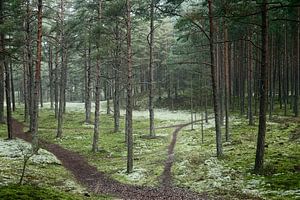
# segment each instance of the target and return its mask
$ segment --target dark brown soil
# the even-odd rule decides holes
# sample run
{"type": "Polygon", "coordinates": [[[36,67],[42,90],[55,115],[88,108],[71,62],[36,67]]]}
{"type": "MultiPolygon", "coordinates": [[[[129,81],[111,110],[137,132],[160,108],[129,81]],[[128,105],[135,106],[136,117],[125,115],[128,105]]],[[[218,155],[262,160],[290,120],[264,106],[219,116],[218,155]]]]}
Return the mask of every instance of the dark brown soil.
{"type": "MultiPolygon", "coordinates": [[[[51,152],[61,161],[63,166],[68,170],[73,173],[78,182],[87,187],[89,191],[100,194],[108,194],[119,198],[126,199],[170,199],[177,200],[204,199],[202,200],[211,199],[205,194],[199,194],[183,189],[169,186],[171,184],[164,184],[168,187],[150,187],[130,185],[121,183],[111,178],[102,172],[99,171],[94,167],[88,164],[84,157],[72,151],[66,149],[56,144],[49,143],[45,141],[40,140],[40,146],[51,152]]],[[[24,133],[23,128],[24,128],[23,124],[13,119],[13,134],[14,136],[30,142],[31,138],[29,134],[24,133]]],[[[164,172],[164,182],[169,183],[171,179],[169,170],[170,171],[173,161],[168,157],[164,172]]],[[[169,148],[169,155],[173,155],[177,133],[187,124],[178,126],[172,136],[174,136],[169,148]]]]}

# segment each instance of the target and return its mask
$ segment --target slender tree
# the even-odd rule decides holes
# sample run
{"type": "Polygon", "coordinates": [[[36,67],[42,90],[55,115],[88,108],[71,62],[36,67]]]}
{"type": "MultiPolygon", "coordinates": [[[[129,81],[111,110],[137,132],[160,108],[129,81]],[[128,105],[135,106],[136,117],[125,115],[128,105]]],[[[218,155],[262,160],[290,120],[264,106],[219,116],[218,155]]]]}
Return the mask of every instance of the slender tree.
{"type": "Polygon", "coordinates": [[[217,157],[222,156],[223,152],[222,147],[221,132],[220,111],[219,90],[217,82],[217,68],[214,57],[215,56],[214,45],[214,28],[213,17],[214,19],[213,12],[213,4],[212,0],[208,0],[209,17],[210,31],[209,37],[210,41],[209,40],[210,50],[210,55],[211,63],[210,61],[211,69],[212,82],[213,96],[213,104],[215,116],[215,123],[216,139],[217,157]]]}
{"type": "MultiPolygon", "coordinates": [[[[97,152],[99,149],[98,143],[99,139],[99,127],[100,115],[99,117],[100,111],[100,75],[101,77],[100,70],[100,61],[101,63],[100,54],[100,44],[99,46],[100,41],[98,41],[97,44],[97,51],[98,49],[97,55],[96,74],[96,82],[95,101],[95,112],[94,131],[93,141],[92,150],[93,152],[97,152]]],[[[102,4],[102,0],[99,0],[98,5],[98,21],[99,25],[101,24],[102,4]]]]}
{"type": "Polygon", "coordinates": [[[61,0],[60,3],[60,18],[61,22],[60,27],[60,43],[61,61],[60,80],[59,99],[59,103],[58,114],[57,121],[58,119],[57,133],[56,137],[58,138],[62,137],[63,116],[64,112],[65,99],[66,83],[66,54],[65,35],[64,26],[65,22],[64,21],[65,9],[64,4],[65,4],[64,0],[61,0]]]}
{"type": "Polygon", "coordinates": [[[133,107],[132,96],[132,55],[131,36],[131,2],[130,0],[126,0],[127,16],[127,71],[127,94],[126,115],[126,130],[125,130],[127,138],[127,173],[131,173],[133,170],[133,140],[132,119],[132,111],[133,107]]]}
{"type": "Polygon", "coordinates": [[[33,106],[33,121],[32,140],[32,148],[35,154],[38,150],[38,134],[37,136],[38,130],[38,123],[39,103],[39,97],[41,76],[41,71],[42,51],[42,6],[43,8],[42,0],[38,0],[38,11],[37,15],[38,23],[37,44],[37,57],[35,71],[35,82],[33,106]]]}
{"type": "Polygon", "coordinates": [[[153,97],[154,99],[153,84],[154,75],[153,66],[153,56],[154,38],[154,5],[154,0],[151,0],[150,11],[150,30],[148,43],[149,45],[149,57],[150,55],[149,64],[149,119],[150,125],[149,129],[150,133],[150,137],[154,137],[155,136],[154,125],[154,114],[153,97]]]}
{"type": "Polygon", "coordinates": [[[266,127],[267,100],[268,84],[268,77],[267,77],[269,61],[268,52],[268,0],[264,0],[262,5],[262,9],[261,11],[262,15],[261,17],[262,21],[261,28],[261,42],[262,46],[261,53],[261,60],[260,83],[260,102],[259,121],[259,125],[257,141],[256,154],[254,170],[256,173],[260,173],[262,171],[264,162],[265,143],[266,127]]]}
{"type": "MultiPolygon", "coordinates": [[[[5,60],[4,53],[4,35],[1,31],[0,40],[0,46],[1,50],[0,53],[0,123],[4,123],[4,87],[4,58],[5,60]]],[[[4,24],[3,23],[3,14],[4,6],[3,8],[4,1],[1,1],[0,4],[0,25],[4,24]]]]}

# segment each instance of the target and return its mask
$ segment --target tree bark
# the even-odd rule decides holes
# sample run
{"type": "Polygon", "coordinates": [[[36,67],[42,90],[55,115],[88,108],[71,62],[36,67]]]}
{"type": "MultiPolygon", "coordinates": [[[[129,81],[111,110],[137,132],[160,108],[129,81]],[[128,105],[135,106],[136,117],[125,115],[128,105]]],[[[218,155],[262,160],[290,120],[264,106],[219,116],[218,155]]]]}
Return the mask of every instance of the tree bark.
{"type": "Polygon", "coordinates": [[[12,110],[14,113],[16,109],[15,96],[14,82],[13,69],[13,65],[11,59],[10,60],[9,66],[10,70],[10,77],[11,93],[12,109],[12,110]]]}
{"type": "Polygon", "coordinates": [[[133,169],[133,140],[132,119],[132,108],[133,110],[132,101],[132,56],[131,35],[131,2],[130,0],[126,0],[127,14],[127,71],[127,94],[126,115],[126,132],[125,130],[127,137],[127,173],[132,173],[133,169]]]}
{"type": "Polygon", "coordinates": [[[261,33],[261,41],[262,47],[261,58],[260,87],[260,103],[259,120],[259,124],[257,141],[256,156],[254,170],[256,173],[260,173],[262,171],[264,162],[265,143],[266,125],[267,102],[268,88],[268,81],[267,83],[268,77],[267,78],[269,62],[268,64],[268,60],[269,57],[268,52],[268,0],[264,0],[262,6],[262,17],[261,15],[262,20],[261,33]]]}
{"type": "MultiPolygon", "coordinates": [[[[26,10],[27,14],[26,23],[26,42],[27,54],[28,72],[27,77],[28,75],[27,82],[28,99],[27,102],[28,100],[29,128],[29,132],[33,133],[32,132],[33,126],[32,120],[33,114],[33,101],[34,81],[33,63],[32,48],[32,33],[30,25],[30,23],[32,15],[30,5],[30,0],[27,0],[26,3],[26,10]]],[[[28,119],[26,119],[27,120],[28,122],[28,119]]]]}
{"type": "Polygon", "coordinates": [[[85,74],[86,72],[85,87],[85,123],[91,123],[91,96],[92,91],[91,84],[92,80],[91,82],[91,42],[89,38],[88,40],[88,50],[86,63],[86,67],[85,74]]]}
{"type": "MultiPolygon", "coordinates": [[[[26,45],[23,48],[23,93],[24,111],[24,122],[27,122],[29,117],[29,107],[28,98],[29,94],[27,83],[28,85],[28,66],[29,66],[27,54],[27,33],[25,33],[24,37],[24,41],[26,41],[26,45]]],[[[26,19],[24,21],[24,28],[26,31],[27,25],[27,16],[26,19]]]]}
{"type": "Polygon", "coordinates": [[[154,137],[155,136],[154,123],[154,108],[153,101],[154,97],[153,86],[154,73],[153,66],[153,54],[154,36],[154,0],[151,0],[150,11],[150,37],[148,42],[149,44],[149,57],[150,55],[149,64],[149,116],[150,128],[149,126],[150,137],[154,137]]]}
{"type": "Polygon", "coordinates": [[[115,133],[119,131],[120,121],[120,60],[121,44],[119,32],[119,26],[118,21],[116,21],[115,36],[116,43],[115,58],[114,75],[115,79],[114,84],[114,95],[113,99],[114,103],[114,131],[115,133]]]}
{"type": "Polygon", "coordinates": [[[49,56],[48,54],[49,58],[48,62],[49,74],[49,82],[50,98],[50,109],[53,110],[54,106],[54,88],[53,67],[53,53],[50,42],[49,43],[48,49],[49,51],[49,56]]]}
{"type": "MultiPolygon", "coordinates": [[[[6,123],[7,121],[7,127],[8,139],[13,139],[12,136],[12,126],[11,122],[12,118],[11,111],[11,95],[10,78],[10,70],[8,64],[6,60],[6,56],[4,56],[4,60],[5,76],[5,85],[6,103],[6,108],[7,114],[6,119],[7,117],[6,123]]],[[[4,46],[0,49],[4,51],[1,52],[4,52],[5,50],[5,46],[4,46]]],[[[4,41],[4,37],[0,40],[4,41]]],[[[3,34],[2,34],[1,37],[5,35],[3,34]]]]}
{"type": "Polygon", "coordinates": [[[228,42],[225,42],[228,41],[228,29],[226,21],[226,19],[222,19],[224,20],[224,41],[225,41],[224,45],[224,66],[225,70],[224,74],[225,84],[225,103],[225,135],[226,141],[229,141],[229,57],[228,42]]]}
{"type": "MultiPolygon", "coordinates": [[[[3,70],[5,70],[5,84],[6,104],[6,108],[7,114],[6,118],[7,124],[7,131],[8,139],[12,139],[11,124],[11,102],[10,97],[11,93],[10,88],[10,70],[8,64],[7,64],[5,48],[5,34],[2,32],[1,31],[0,38],[0,69],[1,67],[0,75],[4,74],[3,73],[3,70]]],[[[4,22],[4,13],[3,15],[4,8],[3,1],[1,1],[0,4],[0,24],[1,26],[4,22]]],[[[3,98],[1,97],[0,101],[2,101],[1,105],[2,104],[4,103],[4,96],[3,98]]],[[[4,92],[1,91],[2,95],[4,92]]],[[[2,113],[3,116],[3,111],[1,111],[2,113]]]]}
{"type": "Polygon", "coordinates": [[[218,157],[222,156],[223,152],[222,148],[221,129],[220,117],[219,92],[217,81],[216,66],[215,60],[214,57],[214,32],[213,15],[212,0],[208,0],[209,17],[210,31],[209,38],[210,36],[210,47],[211,71],[212,81],[213,97],[213,101],[215,117],[215,123],[216,139],[216,143],[217,155],[218,157]]]}
{"type": "MultiPolygon", "coordinates": [[[[99,42],[101,41],[98,41],[97,44],[97,49],[98,53],[97,57],[96,74],[96,81],[95,100],[95,111],[94,132],[93,139],[92,150],[93,152],[97,152],[99,149],[99,144],[98,146],[99,138],[99,133],[100,135],[99,127],[100,115],[99,117],[100,109],[100,69],[100,61],[101,63],[100,54],[100,47],[99,42]]],[[[98,5],[98,23],[101,24],[102,4],[102,0],[99,0],[98,5]]],[[[99,39],[97,40],[100,40],[100,36],[99,39]]]]}
{"type": "Polygon", "coordinates": [[[43,90],[41,77],[40,78],[40,82],[39,80],[40,87],[39,85],[40,92],[39,90],[40,99],[39,97],[40,101],[40,105],[42,109],[43,107],[43,90]]]}
{"type": "Polygon", "coordinates": [[[57,46],[55,49],[56,53],[55,51],[55,72],[54,77],[55,75],[54,80],[54,104],[55,114],[55,118],[58,119],[58,113],[59,107],[58,109],[59,105],[58,106],[59,102],[59,63],[58,65],[59,51],[57,46]]]}
{"type": "Polygon", "coordinates": [[[37,153],[38,149],[38,122],[39,102],[39,98],[41,75],[41,71],[42,51],[42,0],[38,0],[38,26],[37,45],[37,56],[35,72],[35,85],[34,89],[33,106],[33,116],[32,143],[32,149],[34,153],[37,153]]]}
{"type": "MultiPolygon", "coordinates": [[[[0,123],[4,123],[5,122],[4,117],[4,92],[5,88],[4,83],[5,82],[4,75],[4,58],[5,60],[4,53],[4,37],[5,36],[1,35],[0,42],[1,53],[0,58],[0,123]]],[[[1,16],[0,20],[0,24],[4,23],[2,21],[3,4],[3,1],[1,1],[0,4],[0,12],[1,16]]]]}
{"type": "MultiPolygon", "coordinates": [[[[248,111],[249,125],[254,125],[253,113],[253,109],[252,105],[253,103],[253,92],[252,88],[253,78],[253,70],[252,51],[252,44],[249,43],[248,46],[248,61],[249,59],[248,66],[248,111]]],[[[251,37],[249,37],[249,40],[251,40],[251,37]]]]}
{"type": "Polygon", "coordinates": [[[65,53],[66,55],[65,48],[65,44],[64,24],[64,0],[61,0],[60,3],[60,18],[61,22],[60,27],[60,39],[61,63],[61,71],[60,84],[59,101],[58,116],[57,121],[58,119],[57,133],[56,137],[58,138],[62,137],[62,133],[63,117],[64,110],[65,94],[65,86],[66,80],[65,82],[66,76],[66,68],[65,53]]]}
{"type": "Polygon", "coordinates": [[[287,51],[288,47],[288,35],[287,26],[287,22],[285,22],[285,45],[284,49],[285,61],[285,68],[283,73],[284,75],[283,87],[284,93],[284,114],[286,117],[287,113],[287,109],[288,99],[289,93],[288,95],[289,87],[288,81],[289,75],[289,70],[288,53],[287,51]]]}
{"type": "MultiPolygon", "coordinates": [[[[294,104],[294,111],[295,117],[298,117],[299,115],[299,86],[300,66],[300,38],[299,40],[300,34],[300,23],[298,22],[296,40],[296,57],[297,59],[295,63],[296,63],[295,68],[295,87],[294,104]]],[[[298,20],[299,22],[300,20],[300,8],[297,9],[298,13],[298,20]]]]}

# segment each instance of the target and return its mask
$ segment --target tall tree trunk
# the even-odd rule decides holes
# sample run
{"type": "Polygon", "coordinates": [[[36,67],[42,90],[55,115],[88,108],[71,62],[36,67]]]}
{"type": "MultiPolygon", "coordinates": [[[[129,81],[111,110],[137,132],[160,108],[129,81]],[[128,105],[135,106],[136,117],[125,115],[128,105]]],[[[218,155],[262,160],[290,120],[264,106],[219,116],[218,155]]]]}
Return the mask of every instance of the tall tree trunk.
{"type": "Polygon", "coordinates": [[[27,19],[26,28],[26,42],[27,52],[28,72],[28,79],[27,77],[28,82],[27,84],[28,90],[28,104],[29,122],[29,132],[33,133],[32,132],[33,126],[32,120],[33,114],[33,101],[34,81],[33,63],[32,48],[32,34],[30,24],[31,19],[32,15],[30,6],[30,0],[27,0],[26,3],[26,11],[27,16],[26,21],[27,19]]]}
{"type": "Polygon", "coordinates": [[[127,137],[127,173],[131,173],[133,170],[133,140],[132,119],[132,111],[133,107],[132,104],[132,56],[131,35],[131,2],[130,0],[126,0],[127,14],[127,71],[128,69],[127,76],[127,95],[126,116],[126,132],[125,130],[127,137]]]}
{"type": "Polygon", "coordinates": [[[193,74],[191,75],[190,84],[191,93],[190,100],[190,107],[191,121],[191,131],[194,130],[193,115],[193,111],[194,109],[193,106],[194,108],[193,103],[193,74]]]}
{"type": "Polygon", "coordinates": [[[114,78],[115,76],[114,87],[114,99],[113,97],[114,105],[114,132],[118,132],[119,131],[120,121],[120,60],[121,44],[119,32],[119,26],[118,21],[116,21],[115,38],[116,42],[115,59],[114,78]]]}
{"type": "Polygon", "coordinates": [[[223,19],[224,31],[224,42],[225,40],[224,47],[224,57],[223,55],[224,61],[224,68],[225,89],[225,103],[225,135],[226,141],[229,141],[229,84],[229,58],[228,41],[228,29],[226,21],[226,19],[223,19]]]}
{"type": "Polygon", "coordinates": [[[109,68],[107,67],[106,71],[107,71],[106,73],[107,79],[105,84],[106,92],[105,91],[106,97],[107,107],[106,111],[107,115],[110,115],[111,113],[110,103],[111,95],[111,86],[110,88],[111,83],[109,77],[109,68]]]}
{"type": "Polygon", "coordinates": [[[209,17],[210,31],[209,38],[210,36],[210,54],[211,64],[210,62],[211,68],[212,83],[213,95],[213,101],[215,117],[215,123],[216,139],[216,143],[217,155],[218,157],[222,156],[223,152],[222,148],[221,129],[220,117],[219,92],[217,82],[216,65],[214,57],[214,32],[213,15],[212,0],[208,0],[209,17]]]}
{"type": "Polygon", "coordinates": [[[87,123],[91,123],[91,97],[92,92],[91,81],[92,83],[91,76],[91,42],[89,38],[88,43],[88,51],[87,56],[86,67],[85,74],[86,72],[85,87],[85,122],[87,123]]]}
{"type": "Polygon", "coordinates": [[[268,77],[267,78],[268,70],[268,64],[269,66],[268,59],[269,55],[268,54],[268,0],[263,0],[262,9],[262,15],[261,38],[262,39],[261,43],[262,47],[261,58],[260,89],[260,102],[259,121],[259,125],[257,141],[256,156],[254,170],[256,173],[260,173],[262,171],[264,162],[265,143],[266,125],[267,102],[268,88],[268,81],[267,83],[268,77]]]}
{"type": "Polygon", "coordinates": [[[269,56],[269,67],[268,71],[269,75],[268,83],[269,87],[269,119],[272,119],[273,111],[273,86],[274,82],[273,81],[274,63],[273,56],[274,58],[274,34],[270,34],[270,44],[268,48],[269,48],[270,55],[269,56]]]}
{"type": "Polygon", "coordinates": [[[288,51],[287,53],[288,45],[288,37],[287,26],[287,22],[285,22],[285,45],[284,49],[285,61],[285,69],[283,73],[284,75],[284,88],[283,86],[284,94],[284,114],[286,117],[287,113],[287,108],[289,92],[289,83],[288,85],[289,72],[288,67],[289,69],[288,56],[288,51]]]}
{"type": "Polygon", "coordinates": [[[154,96],[153,89],[153,81],[154,77],[153,62],[153,55],[154,37],[154,0],[151,0],[150,11],[150,35],[148,43],[149,43],[149,57],[150,55],[149,64],[149,116],[150,128],[149,126],[150,137],[154,137],[155,136],[154,123],[154,109],[153,100],[154,96]]]}
{"type": "Polygon", "coordinates": [[[42,0],[38,0],[38,17],[37,15],[38,21],[38,26],[37,45],[37,56],[35,72],[35,82],[33,102],[34,102],[33,107],[33,122],[32,137],[32,149],[34,153],[37,153],[38,149],[38,134],[37,136],[38,130],[38,121],[39,103],[39,98],[41,75],[41,71],[42,51],[42,0]]]}
{"type": "Polygon", "coordinates": [[[49,70],[49,81],[50,97],[50,109],[53,110],[54,106],[54,82],[53,78],[54,80],[53,73],[53,53],[50,42],[49,43],[49,48],[48,46],[49,54],[48,66],[49,70]]]}
{"type": "MultiPolygon", "coordinates": [[[[0,61],[0,123],[4,123],[4,80],[5,82],[4,75],[4,64],[3,55],[0,55],[1,56],[0,61]]],[[[1,47],[2,45],[2,44],[0,45],[1,47]]]]}
{"type": "MultiPolygon", "coordinates": [[[[24,41],[26,41],[26,45],[23,48],[23,91],[24,113],[24,122],[28,122],[29,114],[29,107],[28,98],[29,94],[27,83],[28,85],[28,68],[29,64],[27,54],[28,49],[27,48],[27,33],[25,33],[24,37],[24,41]]],[[[24,28],[26,31],[27,25],[27,16],[26,19],[24,21],[24,28]]],[[[1,85],[0,87],[1,89],[1,85]]]]}
{"type": "MultiPolygon", "coordinates": [[[[8,139],[12,139],[12,126],[11,121],[12,123],[11,108],[11,95],[10,78],[10,72],[9,65],[6,60],[6,56],[4,56],[4,60],[5,76],[5,87],[6,101],[7,121],[7,127],[8,139]]],[[[3,46],[2,45],[1,49],[3,53],[5,50],[5,46],[3,46]]],[[[0,39],[3,41],[4,41],[4,37],[0,39]]],[[[3,34],[2,34],[1,37],[5,35],[3,34]]],[[[3,45],[3,43],[1,44],[3,45]]]]}
{"type": "MultiPolygon", "coordinates": [[[[5,88],[4,83],[5,82],[4,75],[4,58],[5,60],[4,53],[4,49],[3,51],[4,46],[3,41],[4,43],[4,36],[1,36],[0,41],[1,54],[0,57],[0,123],[4,123],[5,122],[4,117],[4,86],[5,88]]],[[[3,1],[1,1],[0,4],[1,8],[0,6],[1,17],[0,20],[2,25],[2,19],[3,5],[3,1]]]]}
{"type": "Polygon", "coordinates": [[[10,60],[9,66],[10,68],[10,77],[11,93],[12,109],[12,110],[14,113],[16,109],[15,96],[14,81],[13,70],[13,66],[11,58],[10,60]]]}
{"type": "Polygon", "coordinates": [[[39,91],[40,99],[39,97],[40,101],[40,105],[42,109],[43,107],[43,94],[42,81],[40,76],[40,82],[39,80],[40,87],[39,85],[40,93],[39,91]]]}
{"type": "MultiPolygon", "coordinates": [[[[248,113],[249,125],[254,125],[253,112],[252,101],[253,103],[253,92],[252,88],[253,78],[253,66],[252,53],[252,48],[251,43],[248,43],[248,61],[249,59],[248,66],[248,113]]],[[[251,37],[249,37],[249,40],[251,40],[251,37]]]]}
{"type": "MultiPolygon", "coordinates": [[[[92,150],[93,152],[97,152],[99,149],[99,144],[98,146],[99,138],[99,127],[100,115],[99,117],[100,109],[100,74],[100,61],[101,63],[100,54],[100,46],[99,44],[100,36],[97,42],[97,56],[96,75],[96,81],[95,100],[95,110],[94,132],[93,139],[92,150]]],[[[102,8],[102,0],[99,0],[98,5],[98,22],[101,26],[102,8]]]]}
{"type": "MultiPolygon", "coordinates": [[[[11,101],[10,97],[11,93],[10,88],[10,70],[8,64],[7,64],[5,48],[5,36],[3,32],[1,32],[0,37],[0,64],[1,68],[0,75],[4,74],[3,73],[3,70],[5,70],[5,84],[6,102],[6,106],[7,114],[6,118],[7,124],[7,129],[8,139],[12,139],[11,124],[11,101]]],[[[4,13],[4,8],[3,1],[1,1],[0,4],[0,24],[1,26],[4,22],[4,16],[3,11],[4,13]]],[[[1,105],[2,104],[4,103],[4,99],[0,99],[2,101],[1,105]]],[[[1,91],[1,93],[5,93],[3,92],[1,91]]],[[[3,116],[3,111],[2,114],[3,116]]]]}
{"type": "Polygon", "coordinates": [[[54,80],[54,103],[55,109],[54,107],[55,111],[55,118],[58,119],[58,113],[59,107],[58,109],[59,105],[58,106],[59,102],[59,63],[58,65],[59,51],[57,46],[55,49],[56,53],[55,51],[55,72],[54,77],[55,75],[54,80]]]}
{"type": "MultiPolygon", "coordinates": [[[[296,40],[296,57],[297,59],[295,63],[296,63],[295,68],[295,86],[294,105],[294,111],[295,117],[298,117],[299,115],[299,88],[300,64],[300,29],[300,23],[298,22],[296,40]]],[[[300,8],[297,9],[298,13],[298,20],[299,22],[300,20],[300,8]]]]}
{"type": "Polygon", "coordinates": [[[61,10],[60,17],[61,22],[60,27],[60,40],[61,62],[61,71],[60,84],[59,101],[58,116],[57,121],[58,119],[57,133],[56,137],[58,138],[62,137],[63,116],[64,111],[65,93],[65,89],[66,69],[66,63],[65,58],[66,60],[65,54],[66,54],[65,49],[65,45],[64,22],[64,0],[61,0],[60,3],[60,12],[61,10]]]}

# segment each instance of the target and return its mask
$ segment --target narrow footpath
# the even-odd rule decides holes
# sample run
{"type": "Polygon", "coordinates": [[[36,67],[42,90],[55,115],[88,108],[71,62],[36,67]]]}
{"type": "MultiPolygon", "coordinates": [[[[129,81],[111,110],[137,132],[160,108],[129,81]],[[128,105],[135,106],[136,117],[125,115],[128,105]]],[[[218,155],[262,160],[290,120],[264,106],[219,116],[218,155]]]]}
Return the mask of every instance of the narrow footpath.
{"type": "MultiPolygon", "coordinates": [[[[180,188],[170,186],[171,174],[171,168],[173,161],[170,156],[168,158],[163,175],[162,183],[163,183],[161,187],[152,187],[138,186],[120,183],[102,172],[98,171],[95,167],[89,165],[85,158],[77,153],[64,148],[59,145],[40,140],[40,146],[52,153],[61,161],[63,166],[73,174],[77,181],[88,188],[88,190],[97,194],[105,194],[124,199],[139,199],[152,200],[156,199],[189,200],[195,199],[204,200],[211,199],[206,195],[193,192],[180,188]]],[[[14,137],[17,137],[26,140],[27,142],[31,142],[31,136],[23,131],[25,125],[15,120],[12,121],[13,128],[12,128],[14,137]]],[[[169,148],[169,156],[173,154],[177,135],[180,130],[189,124],[178,125],[173,134],[173,138],[169,148]]]]}

